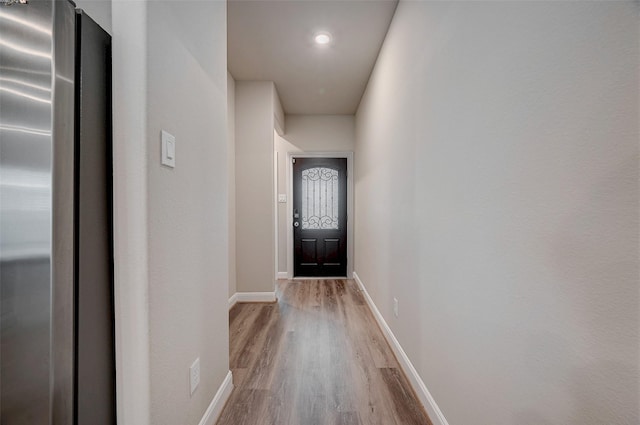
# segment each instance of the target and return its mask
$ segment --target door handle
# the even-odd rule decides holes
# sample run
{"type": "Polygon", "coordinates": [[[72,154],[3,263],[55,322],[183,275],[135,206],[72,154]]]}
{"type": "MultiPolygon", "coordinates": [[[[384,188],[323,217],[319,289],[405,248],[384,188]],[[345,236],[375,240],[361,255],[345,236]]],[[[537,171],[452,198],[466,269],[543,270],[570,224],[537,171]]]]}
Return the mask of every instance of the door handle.
{"type": "Polygon", "coordinates": [[[295,221],[297,222],[294,222],[294,227],[299,227],[299,222],[295,221]]]}

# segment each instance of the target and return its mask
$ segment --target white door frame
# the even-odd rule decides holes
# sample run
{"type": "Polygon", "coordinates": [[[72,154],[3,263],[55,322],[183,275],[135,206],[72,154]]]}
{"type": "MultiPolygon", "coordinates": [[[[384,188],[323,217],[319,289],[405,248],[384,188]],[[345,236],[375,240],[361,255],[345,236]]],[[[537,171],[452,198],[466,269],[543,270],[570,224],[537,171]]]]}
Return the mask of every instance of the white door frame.
{"type": "Polygon", "coordinates": [[[287,157],[286,169],[287,183],[287,205],[286,209],[287,213],[287,273],[288,279],[293,279],[294,252],[293,231],[293,173],[292,160],[295,158],[347,158],[347,278],[351,279],[353,274],[353,220],[354,216],[353,211],[354,206],[353,197],[354,192],[353,167],[353,152],[288,152],[287,157]]]}

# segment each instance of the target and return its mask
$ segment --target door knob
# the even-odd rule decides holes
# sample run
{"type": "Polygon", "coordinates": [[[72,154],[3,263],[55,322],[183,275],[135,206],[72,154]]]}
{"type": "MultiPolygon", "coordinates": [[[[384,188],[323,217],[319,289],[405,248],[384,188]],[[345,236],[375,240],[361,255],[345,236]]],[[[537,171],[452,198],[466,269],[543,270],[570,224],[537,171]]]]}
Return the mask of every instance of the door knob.
{"type": "Polygon", "coordinates": [[[297,222],[294,222],[294,227],[299,227],[299,222],[295,221],[297,222]]]}

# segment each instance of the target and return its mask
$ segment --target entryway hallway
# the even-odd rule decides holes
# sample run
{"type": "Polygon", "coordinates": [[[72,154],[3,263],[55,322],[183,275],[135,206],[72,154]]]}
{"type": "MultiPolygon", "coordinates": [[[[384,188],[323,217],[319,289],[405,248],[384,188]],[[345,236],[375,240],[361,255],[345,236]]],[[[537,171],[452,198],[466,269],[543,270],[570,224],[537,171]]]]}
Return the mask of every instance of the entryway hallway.
{"type": "Polygon", "coordinates": [[[382,424],[432,424],[417,399],[367,305],[364,296],[353,280],[301,280],[279,281],[276,288],[277,303],[238,303],[230,311],[230,363],[235,387],[218,423],[219,425],[262,424],[305,424],[382,424]]]}

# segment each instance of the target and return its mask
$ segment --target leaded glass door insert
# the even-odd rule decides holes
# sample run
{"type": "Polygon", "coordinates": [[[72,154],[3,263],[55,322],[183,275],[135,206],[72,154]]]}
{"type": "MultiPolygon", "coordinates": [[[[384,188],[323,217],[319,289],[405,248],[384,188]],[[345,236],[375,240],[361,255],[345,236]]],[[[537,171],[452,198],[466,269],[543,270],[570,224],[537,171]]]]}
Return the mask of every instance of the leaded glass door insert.
{"type": "Polygon", "coordinates": [[[295,158],[293,165],[293,215],[294,237],[294,275],[303,277],[330,276],[346,276],[347,264],[346,258],[347,236],[346,216],[347,184],[347,158],[295,158]]]}
{"type": "Polygon", "coordinates": [[[339,174],[338,170],[324,167],[316,167],[303,170],[301,176],[302,180],[301,211],[301,225],[303,230],[310,229],[339,229],[339,174]]]}

